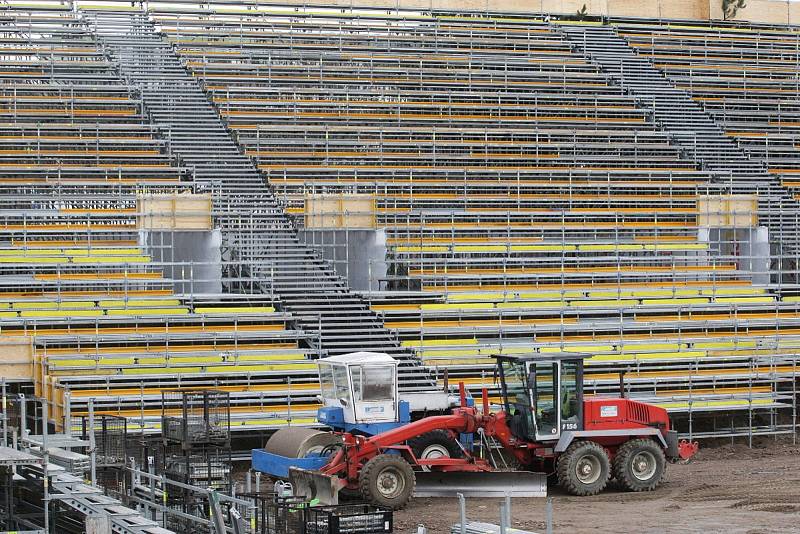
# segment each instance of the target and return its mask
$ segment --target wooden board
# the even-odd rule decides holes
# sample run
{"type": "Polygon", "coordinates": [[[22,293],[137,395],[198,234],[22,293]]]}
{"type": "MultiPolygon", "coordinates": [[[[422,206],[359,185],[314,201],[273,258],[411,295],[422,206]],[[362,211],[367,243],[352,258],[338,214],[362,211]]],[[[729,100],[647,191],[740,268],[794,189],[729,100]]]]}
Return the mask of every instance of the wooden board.
{"type": "Polygon", "coordinates": [[[720,196],[702,196],[697,199],[697,225],[701,227],[728,228],[750,228],[758,225],[758,200],[756,196],[750,195],[724,195],[720,196]]]}
{"type": "Polygon", "coordinates": [[[33,354],[31,338],[26,336],[11,336],[7,337],[0,337],[0,350],[4,356],[0,360],[0,377],[4,378],[8,381],[33,381],[33,354]]]}
{"type": "Polygon", "coordinates": [[[334,194],[326,195],[305,195],[305,228],[327,229],[346,228],[372,228],[376,227],[375,210],[375,200],[373,195],[357,194],[334,194]]]}
{"type": "Polygon", "coordinates": [[[212,230],[212,199],[210,194],[199,194],[177,193],[175,194],[140,195],[137,198],[137,228],[141,229],[162,230],[212,230]]]}

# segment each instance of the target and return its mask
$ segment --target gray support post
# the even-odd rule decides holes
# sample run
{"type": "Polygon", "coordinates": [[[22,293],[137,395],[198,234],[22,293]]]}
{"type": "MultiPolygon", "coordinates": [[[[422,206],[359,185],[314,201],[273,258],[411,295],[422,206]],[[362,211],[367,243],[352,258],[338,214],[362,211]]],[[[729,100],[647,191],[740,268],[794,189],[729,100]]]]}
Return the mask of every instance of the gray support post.
{"type": "Polygon", "coordinates": [[[90,478],[92,487],[97,485],[96,474],[96,440],[95,431],[94,408],[93,400],[91,397],[88,402],[88,415],[89,437],[90,467],[90,478]]]}
{"type": "Polygon", "coordinates": [[[69,390],[67,390],[64,395],[64,419],[63,423],[64,433],[67,437],[71,436],[72,427],[71,404],[71,394],[69,390]]]}
{"type": "Polygon", "coordinates": [[[208,494],[209,508],[212,524],[216,534],[226,534],[225,522],[223,517],[218,495],[215,490],[211,490],[208,494]]]}
{"type": "Polygon", "coordinates": [[[461,534],[467,534],[466,525],[467,518],[466,517],[466,507],[465,498],[462,493],[458,493],[457,495],[459,502],[460,531],[461,534]]]}
{"type": "Polygon", "coordinates": [[[26,400],[24,395],[20,393],[19,397],[20,407],[20,427],[19,438],[24,441],[28,436],[27,421],[27,415],[26,400]]]}
{"type": "Polygon", "coordinates": [[[48,442],[48,433],[49,407],[47,399],[41,399],[42,405],[42,431],[43,475],[43,496],[44,518],[44,531],[49,534],[50,530],[50,522],[49,515],[50,511],[49,480],[49,465],[48,442]]]}
{"type": "Polygon", "coordinates": [[[3,441],[2,445],[7,447],[8,441],[8,420],[7,411],[8,407],[7,398],[6,381],[5,377],[2,377],[2,410],[3,432],[3,441]]]}

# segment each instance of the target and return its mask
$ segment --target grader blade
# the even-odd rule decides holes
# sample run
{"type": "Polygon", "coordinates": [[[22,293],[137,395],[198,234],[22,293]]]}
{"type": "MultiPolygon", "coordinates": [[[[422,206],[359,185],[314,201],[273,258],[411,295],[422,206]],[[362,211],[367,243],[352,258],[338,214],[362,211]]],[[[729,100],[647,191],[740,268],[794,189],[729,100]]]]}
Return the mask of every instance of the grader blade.
{"type": "Polygon", "coordinates": [[[416,472],[416,484],[414,496],[425,497],[445,497],[454,496],[460,493],[467,497],[502,497],[507,495],[513,497],[547,497],[547,479],[546,474],[522,471],[466,472],[430,472],[416,472]]]}
{"type": "Polygon", "coordinates": [[[338,494],[344,483],[337,477],[324,474],[320,472],[291,467],[289,470],[289,480],[293,488],[295,496],[302,497],[317,504],[324,505],[334,505],[338,504],[338,494]]]}

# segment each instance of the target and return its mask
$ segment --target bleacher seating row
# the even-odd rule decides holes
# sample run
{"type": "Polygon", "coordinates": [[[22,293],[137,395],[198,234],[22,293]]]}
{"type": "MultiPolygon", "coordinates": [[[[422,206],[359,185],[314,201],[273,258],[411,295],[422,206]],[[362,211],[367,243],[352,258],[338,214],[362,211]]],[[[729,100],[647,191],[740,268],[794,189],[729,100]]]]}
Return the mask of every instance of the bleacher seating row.
{"type": "Polygon", "coordinates": [[[308,422],[315,404],[311,383],[315,373],[308,333],[296,329],[292,315],[275,309],[281,307],[277,296],[257,292],[258,280],[241,278],[237,289],[255,281],[256,293],[238,291],[217,295],[176,293],[170,269],[156,246],[142,242],[139,235],[137,198],[141,195],[195,191],[191,173],[172,153],[169,140],[150,120],[138,89],[128,84],[81,16],[61,3],[0,6],[0,182],[0,336],[8,340],[30,339],[33,356],[34,393],[51,399],[53,420],[60,425],[66,417],[84,414],[90,398],[98,412],[127,416],[132,431],[157,432],[160,428],[161,392],[166,389],[222,388],[232,392],[233,428],[250,431],[282,424],[289,417],[308,422]],[[287,390],[295,403],[293,412],[287,412],[287,390]]]}
{"type": "MultiPolygon", "coordinates": [[[[3,335],[34,335],[37,392],[78,413],[91,398],[99,409],[129,417],[129,427],[158,432],[160,392],[166,388],[219,387],[232,393],[234,429],[255,430],[282,424],[312,424],[318,388],[312,358],[320,354],[323,334],[289,312],[325,305],[327,329],[345,328],[337,314],[361,304],[323,294],[303,307],[295,279],[280,280],[266,267],[258,275],[269,293],[242,291],[246,284],[228,284],[225,295],[183,295],[137,238],[136,199],[140,192],[193,190],[192,173],[173,152],[174,135],[160,130],[142,92],[125,77],[96,34],[101,12],[112,12],[154,31],[201,87],[244,156],[249,158],[299,228],[309,214],[309,194],[370,195],[377,227],[385,230],[387,270],[379,290],[363,295],[389,331],[385,347],[394,347],[394,337],[443,383],[462,379],[474,392],[485,386],[495,395],[492,354],[567,351],[588,353],[587,390],[600,395],[617,391],[621,370],[630,395],[665,406],[680,419],[681,431],[704,435],[738,433],[743,425],[756,432],[784,431],[797,375],[800,292],[785,261],[774,261],[764,272],[737,231],[711,231],[701,224],[702,199],[732,193],[730,176],[701,162],[655,119],[650,103],[633,95],[572,44],[562,29],[568,22],[530,17],[327,9],[307,10],[151,1],[146,8],[121,4],[33,7],[10,0],[1,10],[0,57],[0,121],[9,126],[0,140],[0,323],[3,335]],[[730,417],[730,427],[692,427],[705,415],[730,417]],[[281,296],[281,283],[290,286],[292,303],[281,296]]],[[[752,158],[762,158],[784,187],[793,192],[797,85],[797,34],[780,30],[696,27],[615,21],[611,28],[696,100],[752,158]]],[[[217,211],[230,207],[240,215],[218,214],[219,227],[233,235],[248,204],[230,192],[254,190],[254,180],[229,183],[217,211]]],[[[231,173],[245,168],[237,159],[231,173]]]]}
{"type": "Polygon", "coordinates": [[[374,308],[427,365],[473,387],[493,387],[491,355],[500,352],[542,352],[565,349],[591,354],[587,384],[600,394],[615,391],[621,369],[631,393],[664,405],[676,413],[756,410],[765,413],[787,404],[786,385],[795,374],[789,341],[797,315],[795,297],[759,283],[743,261],[718,242],[700,239],[698,198],[729,193],[720,177],[679,148],[654,120],[647,104],[627,95],[590,61],[576,51],[553,23],[528,18],[365,14],[330,12],[307,14],[268,8],[203,8],[150,4],[150,16],[192,73],[199,79],[237,140],[302,226],[309,193],[373,194],[377,226],[386,230],[388,273],[383,281],[385,292],[372,294],[374,308]]]}
{"type": "Polygon", "coordinates": [[[687,91],[747,153],[765,163],[769,171],[797,194],[797,138],[800,134],[798,116],[798,32],[786,29],[702,28],[687,26],[666,29],[648,25],[622,26],[618,31],[639,54],[650,59],[676,86],[687,91]]]}

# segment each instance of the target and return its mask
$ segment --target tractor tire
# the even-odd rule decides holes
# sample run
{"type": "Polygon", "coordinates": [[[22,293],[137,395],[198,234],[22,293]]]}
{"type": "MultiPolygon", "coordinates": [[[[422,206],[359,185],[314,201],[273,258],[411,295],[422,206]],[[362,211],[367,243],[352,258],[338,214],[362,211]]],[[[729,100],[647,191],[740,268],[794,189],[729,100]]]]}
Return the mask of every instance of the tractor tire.
{"type": "Polygon", "coordinates": [[[456,458],[460,458],[464,455],[460,446],[450,435],[447,431],[441,430],[434,430],[411,439],[406,442],[411,449],[417,459],[430,459],[443,457],[456,458]]]}
{"type": "Polygon", "coordinates": [[[412,496],[415,484],[415,476],[411,465],[400,456],[391,454],[380,454],[367,461],[363,466],[359,475],[359,487],[362,497],[369,502],[382,507],[393,510],[399,510],[406,506],[412,496]]]}
{"type": "Polygon", "coordinates": [[[613,464],[613,473],[619,485],[626,490],[636,492],[651,491],[657,488],[663,479],[666,469],[666,461],[664,452],[661,446],[652,439],[632,439],[618,448],[613,464]]]}
{"type": "Polygon", "coordinates": [[[586,496],[598,494],[605,488],[609,481],[611,473],[611,468],[609,458],[604,448],[596,442],[590,441],[576,441],[569,446],[566,451],[558,457],[556,469],[559,485],[570,494],[580,496],[586,496]]]}

